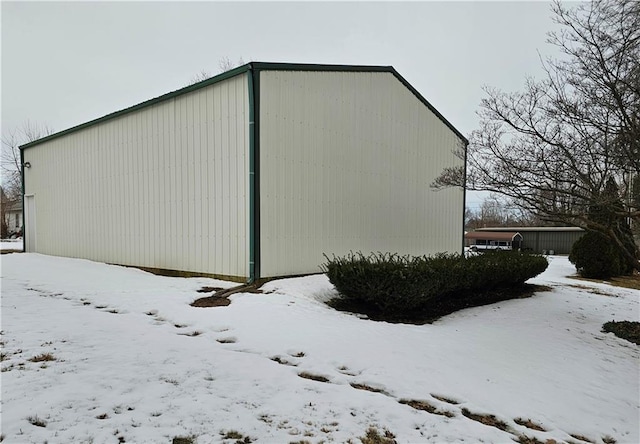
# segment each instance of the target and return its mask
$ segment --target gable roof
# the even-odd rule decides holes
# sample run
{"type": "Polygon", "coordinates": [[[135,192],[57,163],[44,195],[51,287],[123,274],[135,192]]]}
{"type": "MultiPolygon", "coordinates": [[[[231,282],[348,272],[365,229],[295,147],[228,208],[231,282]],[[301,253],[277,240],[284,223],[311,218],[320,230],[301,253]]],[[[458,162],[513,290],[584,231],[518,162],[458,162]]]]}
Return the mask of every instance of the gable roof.
{"type": "Polygon", "coordinates": [[[20,149],[26,149],[40,144],[78,131],[115,118],[200,89],[250,71],[256,72],[264,70],[279,71],[316,71],[339,72],[384,72],[392,74],[450,129],[459,137],[464,144],[468,144],[468,140],[411,85],[391,66],[347,65],[309,64],[258,62],[250,62],[200,82],[187,86],[104,116],[53,134],[21,146],[20,149]]]}

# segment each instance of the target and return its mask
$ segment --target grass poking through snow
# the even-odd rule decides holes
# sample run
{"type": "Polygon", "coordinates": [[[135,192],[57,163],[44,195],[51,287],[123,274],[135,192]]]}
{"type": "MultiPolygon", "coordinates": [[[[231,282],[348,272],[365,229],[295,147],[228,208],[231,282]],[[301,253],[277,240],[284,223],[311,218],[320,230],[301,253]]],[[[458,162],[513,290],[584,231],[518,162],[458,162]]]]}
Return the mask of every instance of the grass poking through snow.
{"type": "Polygon", "coordinates": [[[36,414],[35,416],[31,416],[27,417],[27,421],[33,425],[39,427],[43,427],[43,428],[47,426],[47,421],[40,419],[36,414]]]}
{"type": "Polygon", "coordinates": [[[431,414],[440,415],[448,417],[453,417],[456,415],[452,412],[448,411],[443,411],[439,410],[432,404],[426,401],[420,400],[413,400],[401,399],[398,403],[407,405],[417,410],[425,411],[431,414]]]}
{"type": "Polygon", "coordinates": [[[470,412],[468,409],[464,408],[462,410],[462,414],[466,417],[486,425],[490,426],[495,427],[503,431],[507,431],[509,427],[505,422],[501,420],[496,418],[495,415],[487,414],[479,414],[470,412]]]}
{"type": "Polygon", "coordinates": [[[580,441],[581,441],[593,444],[594,442],[594,441],[582,435],[576,434],[570,434],[570,436],[580,441]]]}
{"type": "Polygon", "coordinates": [[[172,439],[172,444],[194,444],[196,443],[195,439],[195,436],[177,436],[172,439]]]}
{"type": "Polygon", "coordinates": [[[360,390],[371,391],[369,392],[385,394],[386,396],[386,392],[382,389],[369,386],[370,385],[355,383],[351,383],[350,385],[354,388],[360,390]]]}
{"type": "Polygon", "coordinates": [[[546,428],[545,430],[541,425],[534,422],[530,419],[519,418],[515,418],[514,421],[517,424],[526,427],[530,429],[539,431],[546,432],[546,428]]]}
{"type": "Polygon", "coordinates": [[[28,361],[33,362],[41,362],[54,361],[56,360],[54,356],[50,353],[42,353],[42,354],[34,356],[34,357],[28,359],[28,361]]]}
{"type": "MultiPolygon", "coordinates": [[[[371,427],[366,431],[365,436],[358,438],[362,444],[396,444],[395,435],[387,429],[384,430],[383,434],[380,434],[376,428],[371,427]]],[[[348,443],[352,443],[353,441],[349,439],[348,443]]]]}
{"type": "Polygon", "coordinates": [[[236,440],[234,444],[249,444],[253,442],[253,441],[249,436],[245,436],[241,433],[235,430],[230,430],[228,431],[221,431],[220,434],[223,440],[231,439],[232,440],[236,440]]]}

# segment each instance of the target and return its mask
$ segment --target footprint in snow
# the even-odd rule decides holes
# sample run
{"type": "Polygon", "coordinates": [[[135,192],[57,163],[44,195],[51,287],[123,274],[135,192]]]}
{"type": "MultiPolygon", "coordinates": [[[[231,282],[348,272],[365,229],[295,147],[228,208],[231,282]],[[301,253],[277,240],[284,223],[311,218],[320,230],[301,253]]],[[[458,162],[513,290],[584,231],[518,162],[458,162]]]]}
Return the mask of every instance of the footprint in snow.
{"type": "Polygon", "coordinates": [[[222,338],[216,339],[217,342],[223,344],[237,343],[237,338],[233,337],[225,337],[227,338],[222,338]]]}
{"type": "Polygon", "coordinates": [[[341,366],[337,368],[337,370],[338,372],[348,376],[357,376],[361,374],[363,372],[359,371],[355,371],[350,369],[346,366],[341,366]]]}
{"type": "Polygon", "coordinates": [[[276,356],[269,358],[273,361],[278,363],[282,365],[293,366],[297,366],[297,364],[291,362],[286,359],[279,356],[276,356]]]}
{"type": "Polygon", "coordinates": [[[449,404],[456,405],[460,404],[460,402],[451,397],[439,395],[440,394],[434,394],[432,393],[431,395],[433,398],[438,400],[449,404]]]}

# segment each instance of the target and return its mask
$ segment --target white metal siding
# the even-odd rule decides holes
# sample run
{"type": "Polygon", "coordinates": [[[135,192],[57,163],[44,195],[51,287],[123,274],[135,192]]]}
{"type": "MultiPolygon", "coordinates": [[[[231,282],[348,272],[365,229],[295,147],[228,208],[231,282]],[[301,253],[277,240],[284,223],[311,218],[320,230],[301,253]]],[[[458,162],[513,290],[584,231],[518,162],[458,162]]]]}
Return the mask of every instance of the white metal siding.
{"type": "Polygon", "coordinates": [[[360,72],[304,72],[262,71],[260,79],[260,196],[261,277],[299,273],[318,272],[324,253],[342,255],[351,251],[374,252],[378,251],[417,255],[461,251],[463,232],[463,190],[456,189],[434,192],[428,186],[444,167],[464,164],[452,153],[461,139],[390,73],[360,72]]]}
{"type": "Polygon", "coordinates": [[[248,156],[249,140],[247,75],[241,75],[204,88],[98,124],[25,150],[24,159],[33,165],[25,171],[26,194],[35,195],[36,210],[37,251],[46,254],[85,258],[110,263],[243,277],[248,275],[248,156]]]}

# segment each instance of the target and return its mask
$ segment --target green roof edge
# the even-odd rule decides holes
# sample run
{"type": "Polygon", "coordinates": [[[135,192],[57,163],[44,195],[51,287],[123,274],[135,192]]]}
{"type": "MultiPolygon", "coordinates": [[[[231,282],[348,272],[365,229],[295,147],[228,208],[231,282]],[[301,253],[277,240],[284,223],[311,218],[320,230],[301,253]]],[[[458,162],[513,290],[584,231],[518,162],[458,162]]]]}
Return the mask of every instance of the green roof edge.
{"type": "Polygon", "coordinates": [[[427,100],[401,75],[391,66],[353,65],[307,64],[269,62],[251,62],[205,80],[173,91],[121,110],[110,113],[106,115],[72,127],[37,140],[20,146],[20,150],[32,147],[57,138],[70,134],[97,124],[165,101],[200,89],[252,70],[297,71],[322,71],[345,72],[387,72],[392,74],[408,89],[451,130],[467,145],[468,139],[459,131],[427,100]]]}

